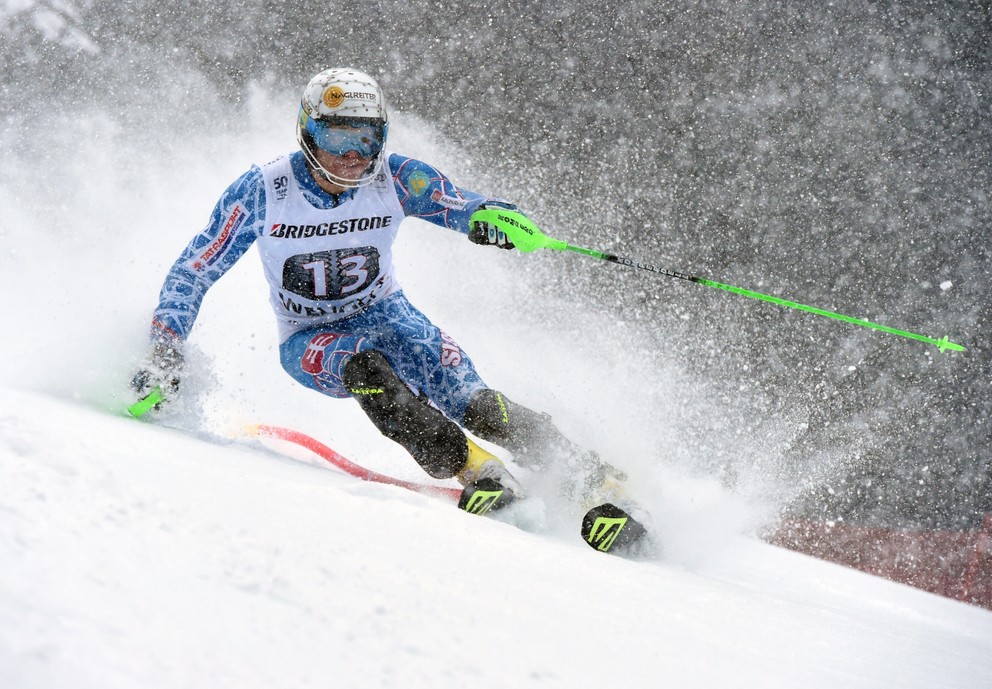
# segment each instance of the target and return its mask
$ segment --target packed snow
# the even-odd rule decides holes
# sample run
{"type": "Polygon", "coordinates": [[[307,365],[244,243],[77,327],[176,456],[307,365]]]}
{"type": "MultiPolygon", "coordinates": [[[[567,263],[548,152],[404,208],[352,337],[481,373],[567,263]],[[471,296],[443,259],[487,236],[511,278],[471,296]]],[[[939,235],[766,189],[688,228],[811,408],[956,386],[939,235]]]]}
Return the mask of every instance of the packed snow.
{"type": "Polygon", "coordinates": [[[699,687],[914,688],[992,686],[992,613],[776,548],[744,535],[708,532],[672,508],[658,512],[676,520],[661,531],[684,530],[676,551],[642,562],[595,553],[578,539],[530,533],[492,519],[464,514],[444,500],[358,479],[278,454],[245,438],[224,444],[41,394],[6,389],[0,402],[0,515],[0,681],[10,688],[219,687],[699,687]]]}

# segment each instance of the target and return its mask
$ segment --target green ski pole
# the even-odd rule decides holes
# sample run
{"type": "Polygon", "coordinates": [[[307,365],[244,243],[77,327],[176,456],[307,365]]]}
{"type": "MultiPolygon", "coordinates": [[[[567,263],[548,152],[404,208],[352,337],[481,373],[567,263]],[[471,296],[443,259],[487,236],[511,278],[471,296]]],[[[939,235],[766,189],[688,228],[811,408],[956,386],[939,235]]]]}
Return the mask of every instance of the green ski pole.
{"type": "Polygon", "coordinates": [[[965,351],[963,346],[950,341],[948,337],[938,339],[915,333],[890,327],[761,293],[674,271],[664,269],[619,256],[577,246],[547,236],[526,216],[510,210],[497,208],[487,208],[474,212],[469,222],[483,222],[491,224],[504,233],[521,252],[528,253],[544,248],[562,252],[567,251],[652,272],[672,278],[688,281],[759,300],[868,328],[935,345],[942,353],[946,350],[965,351]]]}

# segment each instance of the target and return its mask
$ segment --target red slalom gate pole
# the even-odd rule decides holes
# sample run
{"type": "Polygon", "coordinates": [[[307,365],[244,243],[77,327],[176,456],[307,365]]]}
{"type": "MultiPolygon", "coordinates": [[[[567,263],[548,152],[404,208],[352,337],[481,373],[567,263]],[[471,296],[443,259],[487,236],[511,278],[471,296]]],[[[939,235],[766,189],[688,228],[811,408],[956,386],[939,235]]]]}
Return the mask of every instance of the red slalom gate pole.
{"type": "Polygon", "coordinates": [[[460,497],[461,489],[447,486],[433,486],[402,480],[370,470],[355,463],[326,445],[308,435],[288,428],[266,425],[252,426],[253,435],[277,439],[295,444],[312,452],[334,466],[350,475],[363,480],[398,486],[420,493],[446,496],[456,500],[460,497]]]}

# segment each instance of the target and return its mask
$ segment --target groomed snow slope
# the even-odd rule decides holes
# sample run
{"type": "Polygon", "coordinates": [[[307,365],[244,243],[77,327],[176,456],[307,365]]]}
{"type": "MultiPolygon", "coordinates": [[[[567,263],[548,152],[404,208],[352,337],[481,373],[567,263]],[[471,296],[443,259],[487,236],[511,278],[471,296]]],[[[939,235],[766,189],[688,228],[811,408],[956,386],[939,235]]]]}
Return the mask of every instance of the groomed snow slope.
{"type": "Polygon", "coordinates": [[[712,540],[710,552],[633,562],[595,553],[577,539],[529,533],[498,521],[462,514],[445,501],[353,478],[276,454],[247,441],[220,444],[39,394],[6,388],[0,398],[0,685],[11,689],[98,688],[405,687],[693,687],[872,688],[992,687],[992,613],[772,547],[740,535],[712,540]]]}

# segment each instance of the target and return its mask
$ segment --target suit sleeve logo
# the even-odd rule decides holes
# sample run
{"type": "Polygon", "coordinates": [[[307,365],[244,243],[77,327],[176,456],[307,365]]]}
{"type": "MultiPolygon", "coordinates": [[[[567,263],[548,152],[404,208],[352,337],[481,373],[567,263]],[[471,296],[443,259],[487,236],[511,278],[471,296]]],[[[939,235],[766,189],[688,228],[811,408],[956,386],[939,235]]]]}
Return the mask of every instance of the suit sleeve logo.
{"type": "Polygon", "coordinates": [[[430,183],[430,178],[423,170],[415,170],[410,175],[408,181],[410,191],[413,196],[422,196],[427,189],[430,183]]]}
{"type": "Polygon", "coordinates": [[[190,267],[197,272],[210,267],[217,263],[231,245],[236,234],[244,224],[248,215],[243,205],[238,202],[230,212],[220,232],[199,255],[194,257],[190,262],[190,267]]]}

